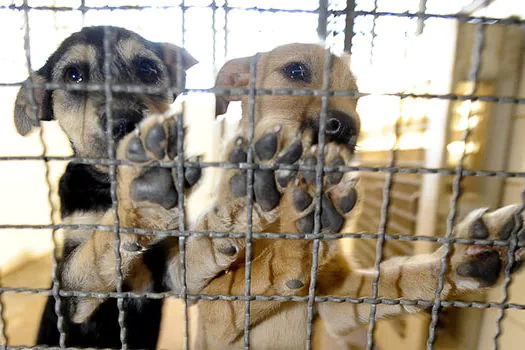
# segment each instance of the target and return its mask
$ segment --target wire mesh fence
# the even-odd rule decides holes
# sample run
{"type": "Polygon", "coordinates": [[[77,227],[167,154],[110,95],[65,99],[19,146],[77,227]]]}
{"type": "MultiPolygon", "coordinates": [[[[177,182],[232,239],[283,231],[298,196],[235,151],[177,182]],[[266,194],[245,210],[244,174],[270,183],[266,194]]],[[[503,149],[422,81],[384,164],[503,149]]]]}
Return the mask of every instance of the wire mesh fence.
{"type": "MultiPolygon", "coordinates": [[[[64,329],[61,300],[68,297],[117,298],[121,348],[127,349],[124,300],[144,297],[154,299],[178,298],[184,301],[183,326],[183,348],[190,348],[188,312],[189,301],[244,301],[243,347],[247,349],[258,345],[251,342],[251,302],[256,301],[286,301],[307,303],[306,349],[312,349],[313,326],[317,303],[332,302],[370,305],[366,349],[375,349],[376,308],[381,305],[419,306],[432,309],[426,346],[429,350],[435,346],[439,313],[443,307],[496,309],[500,312],[495,327],[494,348],[498,348],[505,312],[509,309],[523,310],[525,305],[510,301],[511,270],[516,250],[525,245],[517,240],[517,231],[512,233],[510,240],[471,239],[453,237],[465,178],[497,179],[525,178],[525,170],[476,169],[465,165],[470,137],[474,127],[469,122],[472,116],[470,110],[461,140],[463,147],[454,167],[404,166],[397,161],[401,138],[398,122],[394,126],[394,141],[389,149],[387,165],[368,165],[364,164],[340,166],[326,165],[324,161],[325,129],[328,105],[331,97],[359,98],[381,96],[428,101],[478,102],[519,106],[525,104],[525,98],[516,94],[503,95],[480,93],[479,88],[487,26],[495,25],[524,27],[525,21],[517,17],[499,18],[446,9],[433,13],[434,2],[425,0],[402,2],[392,8],[377,1],[311,1],[278,8],[274,2],[255,1],[248,4],[238,1],[161,1],[153,5],[136,4],[108,5],[102,2],[81,1],[72,6],[26,0],[0,6],[2,14],[8,16],[23,14],[24,48],[27,72],[33,73],[31,29],[33,12],[80,13],[82,20],[91,13],[110,12],[125,16],[126,11],[177,11],[175,16],[180,20],[179,42],[184,47],[191,45],[188,38],[194,17],[187,15],[193,10],[206,10],[205,15],[211,18],[211,60],[216,68],[236,50],[232,40],[240,24],[232,27],[235,14],[284,14],[292,16],[312,16],[309,31],[320,37],[326,50],[321,89],[262,89],[256,87],[258,55],[250,62],[249,87],[245,89],[189,88],[180,85],[163,88],[132,84],[112,83],[111,62],[115,45],[109,28],[104,32],[104,84],[64,84],[35,82],[0,81],[0,87],[13,88],[24,86],[31,92],[37,89],[99,92],[104,94],[106,102],[108,153],[105,159],[48,155],[42,128],[39,137],[43,154],[35,156],[0,155],[0,162],[43,161],[46,167],[45,175],[50,207],[50,224],[24,224],[0,223],[0,230],[17,229],[51,230],[54,239],[52,288],[33,288],[0,286],[0,346],[5,349],[36,348],[42,347],[9,345],[6,331],[9,321],[5,316],[2,296],[10,293],[47,295],[54,297],[60,348],[74,348],[66,346],[68,334],[64,329]],[[177,161],[160,161],[155,166],[177,169],[178,188],[184,188],[184,168],[241,169],[247,173],[247,206],[246,233],[200,232],[189,229],[185,211],[185,196],[178,196],[178,205],[181,211],[177,230],[157,230],[121,227],[118,213],[117,168],[133,164],[116,158],[116,146],[113,135],[112,95],[123,93],[160,93],[174,94],[211,93],[222,95],[248,95],[250,128],[248,138],[247,161],[242,163],[202,162],[184,161],[184,128],[179,117],[177,145],[179,157],[177,161]],[[381,22],[381,18],[405,20],[405,35],[411,30],[419,35],[425,32],[427,22],[433,20],[467,23],[476,26],[467,81],[471,84],[469,90],[462,93],[445,93],[400,91],[374,92],[330,90],[331,50],[337,47],[357,57],[363,56],[371,62],[382,54],[381,32],[396,25],[381,22]],[[256,96],[263,95],[318,96],[322,100],[318,135],[318,160],[316,166],[256,163],[252,150],[254,143],[256,96]],[[316,194],[313,232],[304,234],[289,232],[254,232],[252,228],[254,171],[265,170],[315,171],[316,194]],[[385,174],[379,222],[375,232],[321,233],[323,176],[332,172],[356,172],[385,174]],[[57,223],[55,217],[59,210],[53,201],[49,162],[66,162],[107,166],[109,170],[113,225],[100,225],[57,223]],[[104,293],[65,290],[61,287],[57,260],[60,254],[55,233],[60,229],[75,230],[98,230],[114,233],[117,278],[114,292],[104,293]],[[444,235],[404,235],[389,232],[393,184],[399,174],[453,176],[452,190],[444,235]],[[210,295],[189,293],[186,283],[186,239],[191,236],[246,239],[244,295],[210,295]],[[121,262],[120,237],[124,233],[179,237],[182,288],[180,292],[146,292],[124,291],[121,262]],[[439,243],[445,247],[434,300],[421,300],[381,298],[378,293],[385,243],[393,241],[439,243]],[[254,256],[252,242],[259,239],[305,239],[313,241],[312,262],[307,296],[252,295],[251,267],[254,256]],[[504,269],[503,297],[498,303],[443,299],[442,294],[446,277],[449,256],[455,244],[508,247],[508,263],[504,269]],[[338,239],[371,240],[375,244],[374,274],[371,297],[316,296],[320,242],[338,239]],[[369,39],[369,45],[359,44],[362,37],[369,39]],[[359,26],[361,19],[367,23],[359,26]]],[[[35,111],[39,109],[33,93],[29,97],[35,111]]]]}

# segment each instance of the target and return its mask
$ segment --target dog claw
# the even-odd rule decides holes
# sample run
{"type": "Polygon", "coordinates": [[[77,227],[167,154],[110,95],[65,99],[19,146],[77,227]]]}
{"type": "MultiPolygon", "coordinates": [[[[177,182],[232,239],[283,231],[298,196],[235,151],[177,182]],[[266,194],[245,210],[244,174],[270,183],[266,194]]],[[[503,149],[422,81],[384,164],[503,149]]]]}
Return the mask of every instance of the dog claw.
{"type": "Polygon", "coordinates": [[[278,204],[281,196],[277,188],[274,178],[274,172],[270,170],[257,170],[254,174],[254,190],[255,200],[260,206],[264,211],[269,211],[275,208],[278,204]]]}
{"type": "Polygon", "coordinates": [[[159,204],[166,209],[170,209],[176,206],[178,201],[178,194],[173,183],[173,180],[169,169],[156,167],[147,169],[138,177],[132,182],[131,195],[133,200],[138,201],[148,201],[159,204]]]}
{"type": "Polygon", "coordinates": [[[233,196],[236,197],[245,197],[247,194],[247,177],[246,173],[243,171],[234,175],[230,180],[230,188],[233,196]]]}
{"type": "Polygon", "coordinates": [[[256,156],[261,160],[269,160],[274,156],[277,151],[277,132],[273,133],[269,133],[258,140],[255,144],[254,148],[256,156]]]}
{"type": "Polygon", "coordinates": [[[308,207],[309,207],[313,200],[306,190],[299,188],[298,188],[294,190],[293,195],[293,203],[295,208],[298,212],[302,212],[304,210],[308,207]]]}
{"type": "Polygon", "coordinates": [[[338,202],[338,206],[341,211],[346,214],[352,210],[357,202],[358,194],[357,196],[357,191],[355,188],[351,188],[349,192],[346,196],[340,198],[338,202]]]}
{"type": "Polygon", "coordinates": [[[314,228],[314,212],[312,212],[307,215],[301,218],[297,221],[296,226],[299,232],[302,233],[312,233],[314,228]]]}
{"type": "Polygon", "coordinates": [[[302,144],[300,140],[298,140],[291,145],[277,160],[278,165],[279,164],[293,164],[299,160],[302,154],[303,150],[302,144]]]}
{"type": "Polygon", "coordinates": [[[338,213],[333,204],[331,200],[324,194],[321,201],[322,202],[321,223],[321,228],[329,230],[331,232],[339,232],[342,227],[344,223],[344,218],[338,213]]]}
{"type": "Polygon", "coordinates": [[[145,162],[149,160],[147,156],[146,152],[139,137],[134,136],[128,143],[126,153],[126,158],[131,161],[134,162],[138,162],[140,163],[145,162]]]}
{"type": "Polygon", "coordinates": [[[157,125],[152,126],[146,135],[145,140],[146,148],[150,151],[159,159],[164,158],[165,154],[165,147],[164,143],[166,139],[166,134],[163,125],[159,124],[155,124],[157,125]]]}
{"type": "MultiPolygon", "coordinates": [[[[334,172],[328,173],[326,176],[327,182],[328,184],[332,184],[333,185],[338,184],[341,180],[344,174],[343,172],[336,171],[334,172]]],[[[338,156],[330,162],[330,166],[335,167],[346,165],[343,159],[339,156],[338,156]]]]}

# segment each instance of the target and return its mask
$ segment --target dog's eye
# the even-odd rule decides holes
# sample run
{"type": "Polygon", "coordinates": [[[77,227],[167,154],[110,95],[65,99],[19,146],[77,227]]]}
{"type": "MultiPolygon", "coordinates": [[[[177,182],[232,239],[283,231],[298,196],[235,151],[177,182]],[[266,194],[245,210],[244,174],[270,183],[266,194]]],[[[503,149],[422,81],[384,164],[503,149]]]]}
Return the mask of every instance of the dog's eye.
{"type": "Polygon", "coordinates": [[[159,71],[155,63],[148,59],[143,59],[138,62],[138,74],[140,78],[144,83],[151,84],[158,82],[159,78],[159,71]]]}
{"type": "Polygon", "coordinates": [[[66,82],[73,83],[80,83],[84,81],[84,77],[82,73],[79,68],[73,67],[67,68],[64,75],[66,82]]]}
{"type": "Polygon", "coordinates": [[[307,83],[311,83],[311,73],[308,67],[304,64],[300,62],[293,62],[288,64],[282,68],[282,73],[289,79],[294,81],[298,81],[307,83]]]}

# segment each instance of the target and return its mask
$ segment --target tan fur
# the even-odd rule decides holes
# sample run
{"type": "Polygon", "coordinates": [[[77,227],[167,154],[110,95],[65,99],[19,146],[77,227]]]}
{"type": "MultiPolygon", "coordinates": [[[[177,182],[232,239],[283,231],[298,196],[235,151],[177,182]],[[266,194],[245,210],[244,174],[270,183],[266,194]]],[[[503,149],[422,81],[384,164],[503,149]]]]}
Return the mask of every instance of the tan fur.
{"type": "MultiPolygon", "coordinates": [[[[252,295],[306,296],[310,281],[312,240],[254,239],[251,269],[252,295]],[[295,290],[286,286],[290,280],[299,280],[304,284],[295,290]]],[[[187,240],[187,284],[189,293],[244,295],[245,290],[244,239],[214,239],[194,236],[187,240]],[[238,248],[235,254],[225,255],[220,251],[231,246],[238,248]]],[[[115,241],[111,230],[84,231],[74,239],[82,242],[64,264],[63,282],[65,289],[99,292],[115,291],[116,275],[115,241]]],[[[285,89],[296,88],[321,89],[325,49],[315,45],[292,44],[259,55],[256,88],[285,89]],[[292,83],[279,72],[283,64],[294,61],[306,61],[313,71],[312,82],[307,84],[292,83]]],[[[255,112],[255,139],[279,127],[279,147],[301,139],[305,154],[316,155],[318,150],[312,143],[313,134],[298,132],[304,121],[319,119],[322,99],[318,96],[257,95],[255,112]]],[[[251,344],[254,349],[301,349],[306,343],[306,302],[252,301],[251,306],[251,344]]],[[[381,277],[379,281],[379,298],[433,299],[443,249],[432,254],[387,260],[381,264],[381,277]]],[[[370,297],[374,271],[355,269],[335,239],[320,242],[316,295],[370,297]]],[[[130,183],[139,176],[144,167],[160,159],[149,153],[150,162],[119,166],[117,193],[119,200],[118,213],[121,227],[168,230],[178,229],[180,210],[176,207],[168,210],[157,204],[132,200],[130,183]]],[[[199,306],[199,320],[196,349],[243,348],[242,334],[244,329],[244,301],[200,301],[199,306]]],[[[223,169],[214,201],[192,228],[197,231],[245,233],[247,229],[246,198],[233,198],[228,184],[234,171],[223,169]]],[[[316,306],[316,325],[327,331],[334,340],[346,335],[357,326],[368,321],[369,305],[365,303],[321,303],[316,306]]],[[[122,275],[135,291],[146,290],[150,274],[141,262],[141,253],[159,237],[121,233],[122,275]],[[143,248],[137,251],[126,249],[130,243],[143,248]]],[[[305,212],[296,213],[292,207],[289,188],[280,188],[284,194],[278,207],[270,211],[263,211],[258,203],[254,203],[252,232],[296,232],[295,221],[304,216],[305,212]]],[[[457,275],[456,268],[475,254],[466,245],[453,247],[443,296],[480,289],[479,281],[457,275]]],[[[467,237],[475,220],[482,218],[493,236],[519,208],[511,207],[489,214],[482,211],[474,212],[456,228],[455,235],[467,237]]],[[[219,75],[216,86],[226,88],[247,88],[250,57],[227,63],[219,75]]],[[[99,132],[95,127],[75,126],[62,114],[55,116],[69,131],[71,140],[86,147],[77,147],[81,156],[100,156],[105,149],[94,151],[88,146],[89,134],[99,132]]],[[[161,124],[167,131],[174,118],[171,114],[146,118],[135,130],[118,143],[117,157],[124,160],[127,145],[133,137],[144,138],[152,127],[161,124]]],[[[333,57],[330,73],[330,90],[355,90],[355,81],[350,72],[347,59],[333,57]]],[[[180,259],[177,241],[174,237],[169,273],[172,289],[176,292],[181,289],[180,259]]],[[[346,173],[338,186],[324,186],[331,198],[335,201],[347,190],[358,185],[356,173],[346,173]]],[[[72,320],[79,322],[85,321],[104,299],[84,299],[78,303],[72,320]]],[[[347,97],[329,97],[329,108],[345,112],[359,123],[355,108],[356,101],[347,97]]],[[[377,311],[378,318],[419,311],[419,307],[391,306],[382,305],[377,311]]],[[[352,157],[350,150],[328,142],[324,160],[329,161],[339,153],[348,165],[352,157]]],[[[247,138],[249,122],[248,97],[233,96],[228,99],[241,99],[243,106],[240,136],[247,138]]],[[[97,217],[71,218],[75,221],[95,219],[101,225],[113,226],[114,218],[111,210],[97,217]]],[[[355,209],[346,216],[346,231],[350,229],[359,210],[355,209]]],[[[91,109],[86,103],[87,114],[79,114],[89,125],[91,109]]],[[[135,46],[131,43],[126,43],[118,49],[126,53],[135,46]]],[[[224,161],[235,144],[235,139],[226,149],[224,161]]],[[[491,247],[500,253],[502,261],[506,262],[502,248],[491,247]]],[[[313,194],[313,186],[298,184],[313,194]]],[[[67,110],[55,105],[55,110],[65,114],[67,110]]]]}
{"type": "MultiPolygon", "coordinates": [[[[310,281],[312,240],[252,240],[253,248],[251,271],[251,295],[306,295],[310,281]],[[298,279],[304,282],[303,288],[291,290],[284,283],[291,279],[298,279]]],[[[258,55],[256,87],[266,89],[321,88],[324,51],[320,46],[292,44],[258,55]],[[313,68],[315,78],[312,83],[302,87],[285,79],[278,70],[284,63],[295,61],[307,61],[313,68]]],[[[300,302],[251,301],[250,345],[255,349],[303,349],[306,343],[307,304],[300,302]]],[[[380,264],[381,275],[377,297],[434,300],[444,247],[432,254],[394,258],[380,264]]],[[[321,242],[317,278],[316,295],[360,298],[373,296],[372,284],[374,271],[355,268],[337,240],[321,242]]],[[[195,349],[243,349],[244,313],[245,301],[214,301],[199,301],[199,315],[195,349]]],[[[320,114],[321,98],[311,96],[265,96],[256,96],[255,117],[255,140],[277,126],[283,127],[280,142],[291,142],[296,137],[298,128],[306,118],[315,118],[320,114]]],[[[316,304],[314,328],[322,333],[314,333],[315,344],[323,344],[323,348],[343,348],[347,346],[345,338],[359,326],[369,321],[370,305],[366,303],[325,303],[316,304]]],[[[223,169],[215,203],[202,216],[195,226],[198,231],[229,232],[246,232],[246,199],[232,197],[228,188],[233,171],[223,169]]],[[[226,274],[217,277],[203,289],[202,294],[245,295],[244,239],[214,239],[212,245],[235,244],[240,248],[237,260],[226,274]]],[[[264,213],[255,202],[253,214],[253,232],[297,232],[294,223],[301,215],[296,216],[290,200],[290,192],[285,191],[279,207],[264,213]]],[[[465,244],[452,247],[442,297],[464,293],[476,293],[481,287],[476,279],[459,276],[455,270],[473,254],[465,244]]],[[[480,211],[474,212],[455,228],[455,236],[468,237],[474,221],[482,217],[493,236],[516,211],[518,207],[508,207],[490,214],[480,211]]],[[[217,86],[223,88],[247,88],[251,57],[229,61],[223,68],[217,79],[217,86]]],[[[330,76],[332,90],[355,90],[355,84],[346,61],[334,56],[330,76]]],[[[218,97],[220,111],[224,111],[228,101],[241,99],[243,108],[240,136],[246,136],[249,128],[248,97],[218,97]]],[[[377,309],[376,319],[420,311],[420,306],[380,305],[377,309]]],[[[354,99],[346,98],[329,98],[329,108],[341,110],[357,118],[354,99]]],[[[356,174],[348,173],[332,191],[332,196],[336,196],[346,188],[356,186],[358,181],[356,174]]],[[[351,232],[359,211],[355,208],[346,218],[345,232],[351,232]]],[[[335,149],[344,156],[346,165],[351,161],[351,155],[328,143],[326,159],[335,149]]],[[[235,138],[225,150],[225,160],[236,142],[235,138]]],[[[504,250],[499,250],[502,261],[506,262],[504,250]]]]}
{"type": "MultiPolygon", "coordinates": [[[[90,91],[76,92],[61,88],[49,92],[39,87],[32,92],[25,84],[20,90],[15,103],[15,124],[19,133],[25,135],[40,124],[40,120],[56,120],[69,138],[76,156],[86,158],[108,158],[105,120],[106,98],[104,91],[90,91]]],[[[115,291],[117,279],[114,232],[110,230],[67,230],[63,232],[65,246],[74,247],[68,256],[63,256],[62,246],[59,252],[62,270],[61,283],[66,290],[94,292],[115,291]]],[[[134,60],[146,58],[156,63],[156,69],[160,71],[154,83],[157,88],[168,88],[177,83],[169,73],[170,68],[179,69],[183,72],[197,62],[187,51],[172,44],[147,42],[129,31],[124,37],[129,37],[116,42],[111,57],[120,59],[111,63],[112,84],[141,82],[136,72],[139,68],[134,60]],[[129,73],[123,78],[119,69],[129,73]],[[127,65],[116,68],[115,63],[127,65]],[[163,53],[155,53],[158,48],[163,53]]],[[[38,83],[76,84],[67,79],[69,69],[76,69],[84,78],[78,84],[103,84],[105,73],[100,63],[103,50],[83,40],[78,40],[79,33],[74,33],[48,60],[46,65],[32,75],[31,82],[38,83]]],[[[130,184],[140,172],[141,167],[123,166],[117,169],[117,194],[119,201],[117,213],[122,228],[135,228],[168,230],[179,228],[179,212],[177,208],[166,210],[154,204],[135,203],[130,197],[130,184]]],[[[143,263],[141,256],[149,245],[159,239],[152,235],[137,235],[122,233],[120,251],[122,262],[121,268],[123,279],[134,291],[145,291],[151,282],[150,272],[143,263]],[[142,249],[135,251],[137,245],[142,249]]],[[[166,91],[153,94],[123,93],[113,93],[112,108],[114,122],[125,121],[130,113],[153,115],[142,127],[146,128],[158,118],[157,114],[167,112],[174,96],[166,91]]],[[[64,219],[65,224],[83,224],[113,227],[115,220],[112,210],[104,212],[86,212],[76,211],[64,219]]],[[[100,298],[79,298],[71,316],[74,322],[84,322],[104,300],[100,298]]],[[[126,159],[123,155],[127,141],[122,141],[118,154],[119,159],[126,159]]],[[[100,164],[95,167],[102,172],[108,172],[108,167],[100,164]]],[[[171,239],[174,250],[178,249],[176,237],[171,239]]],[[[179,76],[177,71],[177,78],[183,84],[185,76],[179,76]]]]}

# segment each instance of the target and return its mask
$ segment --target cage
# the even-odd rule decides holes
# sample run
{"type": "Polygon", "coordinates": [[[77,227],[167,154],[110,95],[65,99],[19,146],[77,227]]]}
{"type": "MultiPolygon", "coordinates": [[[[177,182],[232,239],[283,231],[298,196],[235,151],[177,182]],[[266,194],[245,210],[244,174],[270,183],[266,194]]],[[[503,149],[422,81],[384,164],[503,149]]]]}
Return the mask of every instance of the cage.
{"type": "MultiPolygon", "coordinates": [[[[359,97],[358,110],[362,125],[354,163],[344,171],[359,171],[365,195],[356,230],[337,236],[363,267],[376,270],[372,294],[366,298],[315,296],[319,241],[330,236],[312,234],[314,249],[309,294],[300,300],[309,306],[305,348],[356,348],[519,349],[525,323],[524,304],[520,291],[525,283],[522,273],[512,274],[506,267],[503,285],[465,298],[441,298],[446,263],[438,273],[435,299],[417,300],[379,298],[380,263],[388,258],[429,253],[443,245],[449,253],[456,245],[480,242],[459,242],[452,237],[452,229],[468,212],[481,207],[497,208],[512,203],[522,203],[523,169],[521,128],[525,114],[525,54],[524,7],[512,0],[475,1],[403,0],[290,0],[286,1],[260,0],[122,0],[109,2],[96,0],[26,0],[0,2],[0,28],[4,30],[6,48],[0,56],[0,105],[3,112],[0,153],[0,346],[6,349],[33,348],[46,297],[63,298],[69,295],[58,284],[56,269],[61,224],[57,182],[73,155],[66,136],[55,123],[42,123],[41,131],[23,138],[16,133],[12,117],[16,94],[28,73],[43,65],[50,53],[73,32],[92,25],[115,25],[128,28],[151,40],[170,42],[186,48],[200,63],[188,72],[186,87],[173,86],[185,94],[185,153],[203,154],[204,179],[182,212],[193,221],[212,196],[221,166],[219,144],[237,133],[240,107],[233,103],[223,117],[215,120],[214,77],[227,60],[260,52],[291,42],[322,42],[330,52],[351,53],[351,67],[358,81],[359,91],[346,91],[348,97],[359,97]],[[311,328],[317,304],[329,301],[370,305],[370,321],[336,343],[317,343],[311,328]],[[429,311],[375,321],[377,310],[392,304],[404,307],[419,305],[429,311]]],[[[195,334],[191,320],[196,317],[188,302],[207,298],[184,291],[150,296],[165,299],[158,348],[193,348],[195,334]]],[[[248,283],[244,294],[237,298],[245,303],[243,348],[266,346],[250,341],[250,305],[254,300],[248,283]]],[[[120,300],[133,297],[117,289],[110,297],[120,300]]],[[[195,233],[183,226],[177,232],[183,239],[195,233]]],[[[120,324],[121,347],[126,349],[126,329],[120,324]]],[[[250,228],[243,237],[248,241],[260,239],[250,228]]],[[[252,88],[243,93],[256,95],[273,93],[252,88]]],[[[120,237],[119,224],[106,230],[120,237]]],[[[328,87],[315,92],[328,97],[328,87]]],[[[276,92],[298,96],[302,91],[276,92]]],[[[65,348],[67,332],[58,347],[65,348]]],[[[510,243],[509,252],[521,248],[510,243]]],[[[119,313],[127,312],[120,303],[119,313]]]]}

